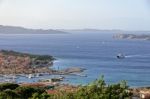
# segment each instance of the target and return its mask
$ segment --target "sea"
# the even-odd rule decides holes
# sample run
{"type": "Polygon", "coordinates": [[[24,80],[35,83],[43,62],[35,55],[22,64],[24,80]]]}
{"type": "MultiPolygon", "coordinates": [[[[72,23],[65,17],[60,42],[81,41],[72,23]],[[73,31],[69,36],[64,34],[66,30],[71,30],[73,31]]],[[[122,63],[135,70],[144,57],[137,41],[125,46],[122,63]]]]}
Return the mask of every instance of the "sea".
{"type": "MultiPolygon", "coordinates": [[[[104,78],[107,84],[117,83],[122,80],[126,80],[129,86],[133,87],[150,86],[150,41],[138,40],[119,40],[113,39],[113,33],[69,33],[67,34],[0,34],[0,49],[8,50],[12,50],[27,53],[45,55],[53,55],[56,59],[52,67],[50,68],[57,69],[63,69],[73,67],[85,68],[86,70],[80,75],[64,75],[65,79],[64,79],[63,83],[66,83],[78,85],[83,85],[88,84],[104,75],[104,78]],[[124,53],[125,57],[124,59],[119,59],[118,60],[116,56],[120,53],[124,53]],[[80,76],[85,75],[87,76],[80,76]]],[[[48,79],[57,75],[46,75],[35,78],[30,79],[26,77],[20,76],[16,79],[19,82],[36,82],[42,79],[48,79]]]]}

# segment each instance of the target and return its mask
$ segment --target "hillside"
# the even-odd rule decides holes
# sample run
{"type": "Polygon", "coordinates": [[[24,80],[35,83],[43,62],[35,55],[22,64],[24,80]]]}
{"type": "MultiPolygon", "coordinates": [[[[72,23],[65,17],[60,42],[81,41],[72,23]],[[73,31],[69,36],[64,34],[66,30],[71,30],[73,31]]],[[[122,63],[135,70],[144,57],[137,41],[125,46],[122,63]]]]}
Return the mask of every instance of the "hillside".
{"type": "Polygon", "coordinates": [[[11,26],[6,26],[0,25],[0,34],[65,34],[68,32],[65,32],[57,30],[50,29],[46,30],[42,29],[30,29],[21,27],[11,26]]]}
{"type": "Polygon", "coordinates": [[[52,71],[48,69],[50,65],[51,66],[52,66],[54,58],[53,56],[47,55],[36,55],[23,53],[12,51],[5,50],[1,50],[0,53],[0,74],[11,74],[15,73],[16,74],[20,74],[24,73],[27,74],[35,72],[50,72],[52,71]]]}

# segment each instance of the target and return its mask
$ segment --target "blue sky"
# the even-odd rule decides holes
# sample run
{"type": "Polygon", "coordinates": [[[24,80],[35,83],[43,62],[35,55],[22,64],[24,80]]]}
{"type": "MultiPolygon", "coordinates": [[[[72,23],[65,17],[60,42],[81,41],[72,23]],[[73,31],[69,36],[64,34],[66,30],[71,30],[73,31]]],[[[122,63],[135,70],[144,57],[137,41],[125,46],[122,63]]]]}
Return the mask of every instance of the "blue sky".
{"type": "Polygon", "coordinates": [[[1,25],[5,25],[22,26],[30,28],[46,28],[61,29],[79,29],[85,28],[106,29],[113,29],[134,30],[150,30],[150,4],[149,0],[0,0],[0,23],[1,25]]]}

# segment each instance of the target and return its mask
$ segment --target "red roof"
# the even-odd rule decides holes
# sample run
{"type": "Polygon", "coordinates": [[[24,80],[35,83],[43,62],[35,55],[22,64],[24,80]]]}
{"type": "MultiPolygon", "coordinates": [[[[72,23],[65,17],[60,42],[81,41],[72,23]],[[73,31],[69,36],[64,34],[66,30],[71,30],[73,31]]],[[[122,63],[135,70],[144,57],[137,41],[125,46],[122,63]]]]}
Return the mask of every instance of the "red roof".
{"type": "Polygon", "coordinates": [[[45,91],[49,94],[56,94],[59,93],[55,90],[47,90],[45,91]]]}

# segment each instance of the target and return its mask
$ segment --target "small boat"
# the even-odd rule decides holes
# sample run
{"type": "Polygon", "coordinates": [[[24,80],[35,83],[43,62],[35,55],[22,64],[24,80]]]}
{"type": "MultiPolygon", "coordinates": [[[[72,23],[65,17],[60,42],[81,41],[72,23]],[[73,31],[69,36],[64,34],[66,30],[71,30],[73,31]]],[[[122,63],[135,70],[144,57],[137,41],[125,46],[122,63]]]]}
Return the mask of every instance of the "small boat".
{"type": "Polygon", "coordinates": [[[33,74],[29,74],[28,77],[30,79],[34,77],[33,74]]]}
{"type": "Polygon", "coordinates": [[[124,59],[125,57],[125,55],[121,53],[120,52],[117,56],[118,59],[124,59]]]}
{"type": "Polygon", "coordinates": [[[61,77],[58,77],[58,79],[62,80],[66,77],[63,76],[59,76],[61,77]]]}

